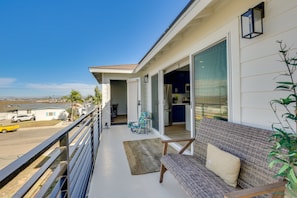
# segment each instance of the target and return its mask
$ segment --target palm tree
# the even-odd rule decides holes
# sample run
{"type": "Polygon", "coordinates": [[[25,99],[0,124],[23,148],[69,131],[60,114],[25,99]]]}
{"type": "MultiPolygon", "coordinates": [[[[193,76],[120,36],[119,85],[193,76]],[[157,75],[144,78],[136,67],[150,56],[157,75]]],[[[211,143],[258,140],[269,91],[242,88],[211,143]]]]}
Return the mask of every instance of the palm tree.
{"type": "Polygon", "coordinates": [[[94,96],[92,95],[87,95],[89,96],[85,97],[84,101],[85,99],[85,102],[93,103],[94,99],[94,96]]]}
{"type": "Polygon", "coordinates": [[[101,104],[102,98],[102,94],[97,85],[94,90],[95,94],[94,100],[94,104],[98,105],[101,104]]]}
{"type": "Polygon", "coordinates": [[[81,92],[75,91],[77,90],[72,90],[69,96],[65,96],[64,98],[65,98],[67,102],[71,102],[71,121],[73,121],[73,120],[74,104],[77,103],[82,103],[84,101],[80,93],[81,92]]]}
{"type": "Polygon", "coordinates": [[[92,95],[88,95],[85,99],[85,101],[91,102],[93,104],[97,105],[101,104],[102,99],[102,95],[100,90],[99,89],[97,85],[96,88],[94,90],[95,94],[94,96],[92,95]]]}

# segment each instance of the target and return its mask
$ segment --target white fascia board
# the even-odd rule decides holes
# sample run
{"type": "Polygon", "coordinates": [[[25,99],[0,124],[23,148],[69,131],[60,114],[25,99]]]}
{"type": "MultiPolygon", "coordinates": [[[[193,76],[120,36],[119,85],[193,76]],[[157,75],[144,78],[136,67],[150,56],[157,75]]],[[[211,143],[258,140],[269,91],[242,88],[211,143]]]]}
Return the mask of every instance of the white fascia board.
{"type": "Polygon", "coordinates": [[[92,73],[118,73],[125,74],[129,74],[133,73],[133,70],[129,70],[113,69],[105,69],[95,68],[91,68],[88,70],[92,73]]]}
{"type": "Polygon", "coordinates": [[[167,43],[171,40],[184,28],[185,28],[188,23],[192,20],[200,13],[209,5],[216,0],[198,0],[196,1],[195,1],[175,23],[155,46],[146,56],[139,64],[135,70],[135,72],[137,72],[153,58],[167,43]]]}

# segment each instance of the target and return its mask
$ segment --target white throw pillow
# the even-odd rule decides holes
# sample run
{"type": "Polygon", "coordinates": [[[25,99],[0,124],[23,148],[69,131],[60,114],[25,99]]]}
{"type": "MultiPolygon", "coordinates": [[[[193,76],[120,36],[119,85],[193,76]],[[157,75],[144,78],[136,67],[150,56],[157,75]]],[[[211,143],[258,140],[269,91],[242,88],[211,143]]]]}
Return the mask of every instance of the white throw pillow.
{"type": "Polygon", "coordinates": [[[208,142],[207,149],[206,167],[217,175],[224,180],[227,184],[231,186],[236,187],[237,183],[237,181],[240,169],[240,159],[237,157],[229,153],[224,151],[209,143],[208,142]]]}

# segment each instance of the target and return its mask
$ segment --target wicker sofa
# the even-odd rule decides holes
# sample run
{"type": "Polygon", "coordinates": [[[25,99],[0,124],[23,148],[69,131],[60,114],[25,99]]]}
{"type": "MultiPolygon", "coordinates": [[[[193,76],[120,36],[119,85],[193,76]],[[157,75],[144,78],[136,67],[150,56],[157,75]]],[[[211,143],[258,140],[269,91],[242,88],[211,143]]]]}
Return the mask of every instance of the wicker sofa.
{"type": "Polygon", "coordinates": [[[199,127],[196,132],[196,138],[184,140],[163,140],[164,146],[163,155],[161,159],[160,182],[163,183],[163,175],[167,169],[177,180],[189,196],[197,198],[233,197],[251,197],[265,193],[269,193],[275,191],[284,191],[284,183],[279,181],[273,177],[275,170],[269,169],[267,157],[270,145],[268,139],[272,131],[262,129],[233,123],[214,119],[206,118],[200,121],[199,127]],[[211,171],[205,166],[206,162],[207,146],[208,142],[212,144],[226,152],[230,153],[240,158],[240,170],[237,182],[237,186],[233,187],[227,184],[219,177],[211,171]],[[176,154],[167,154],[167,147],[170,142],[188,141],[186,145],[176,154]],[[187,147],[194,142],[194,155],[187,155],[183,154],[187,147]]]}

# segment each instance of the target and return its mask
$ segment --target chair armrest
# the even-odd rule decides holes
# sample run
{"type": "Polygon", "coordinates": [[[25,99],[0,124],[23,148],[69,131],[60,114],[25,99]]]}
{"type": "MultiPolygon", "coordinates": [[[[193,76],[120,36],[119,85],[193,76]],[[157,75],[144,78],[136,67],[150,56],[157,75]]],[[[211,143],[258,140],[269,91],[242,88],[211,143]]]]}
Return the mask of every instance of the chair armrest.
{"type": "Polygon", "coordinates": [[[166,155],[167,153],[168,143],[178,142],[182,142],[187,141],[189,142],[177,153],[182,154],[188,147],[195,139],[196,138],[189,138],[187,139],[176,139],[162,140],[163,145],[164,143],[163,149],[163,153],[161,154],[166,155]]]}
{"type": "Polygon", "coordinates": [[[162,140],[162,143],[167,143],[176,142],[191,141],[196,139],[194,138],[187,138],[185,139],[174,139],[162,140]]]}
{"type": "Polygon", "coordinates": [[[224,195],[224,198],[248,198],[256,196],[261,195],[272,193],[275,194],[271,197],[283,197],[283,193],[280,192],[283,192],[285,190],[285,186],[286,182],[282,181],[279,182],[262,186],[245,189],[228,193],[224,195]],[[276,193],[273,193],[274,192],[276,193]]]}

